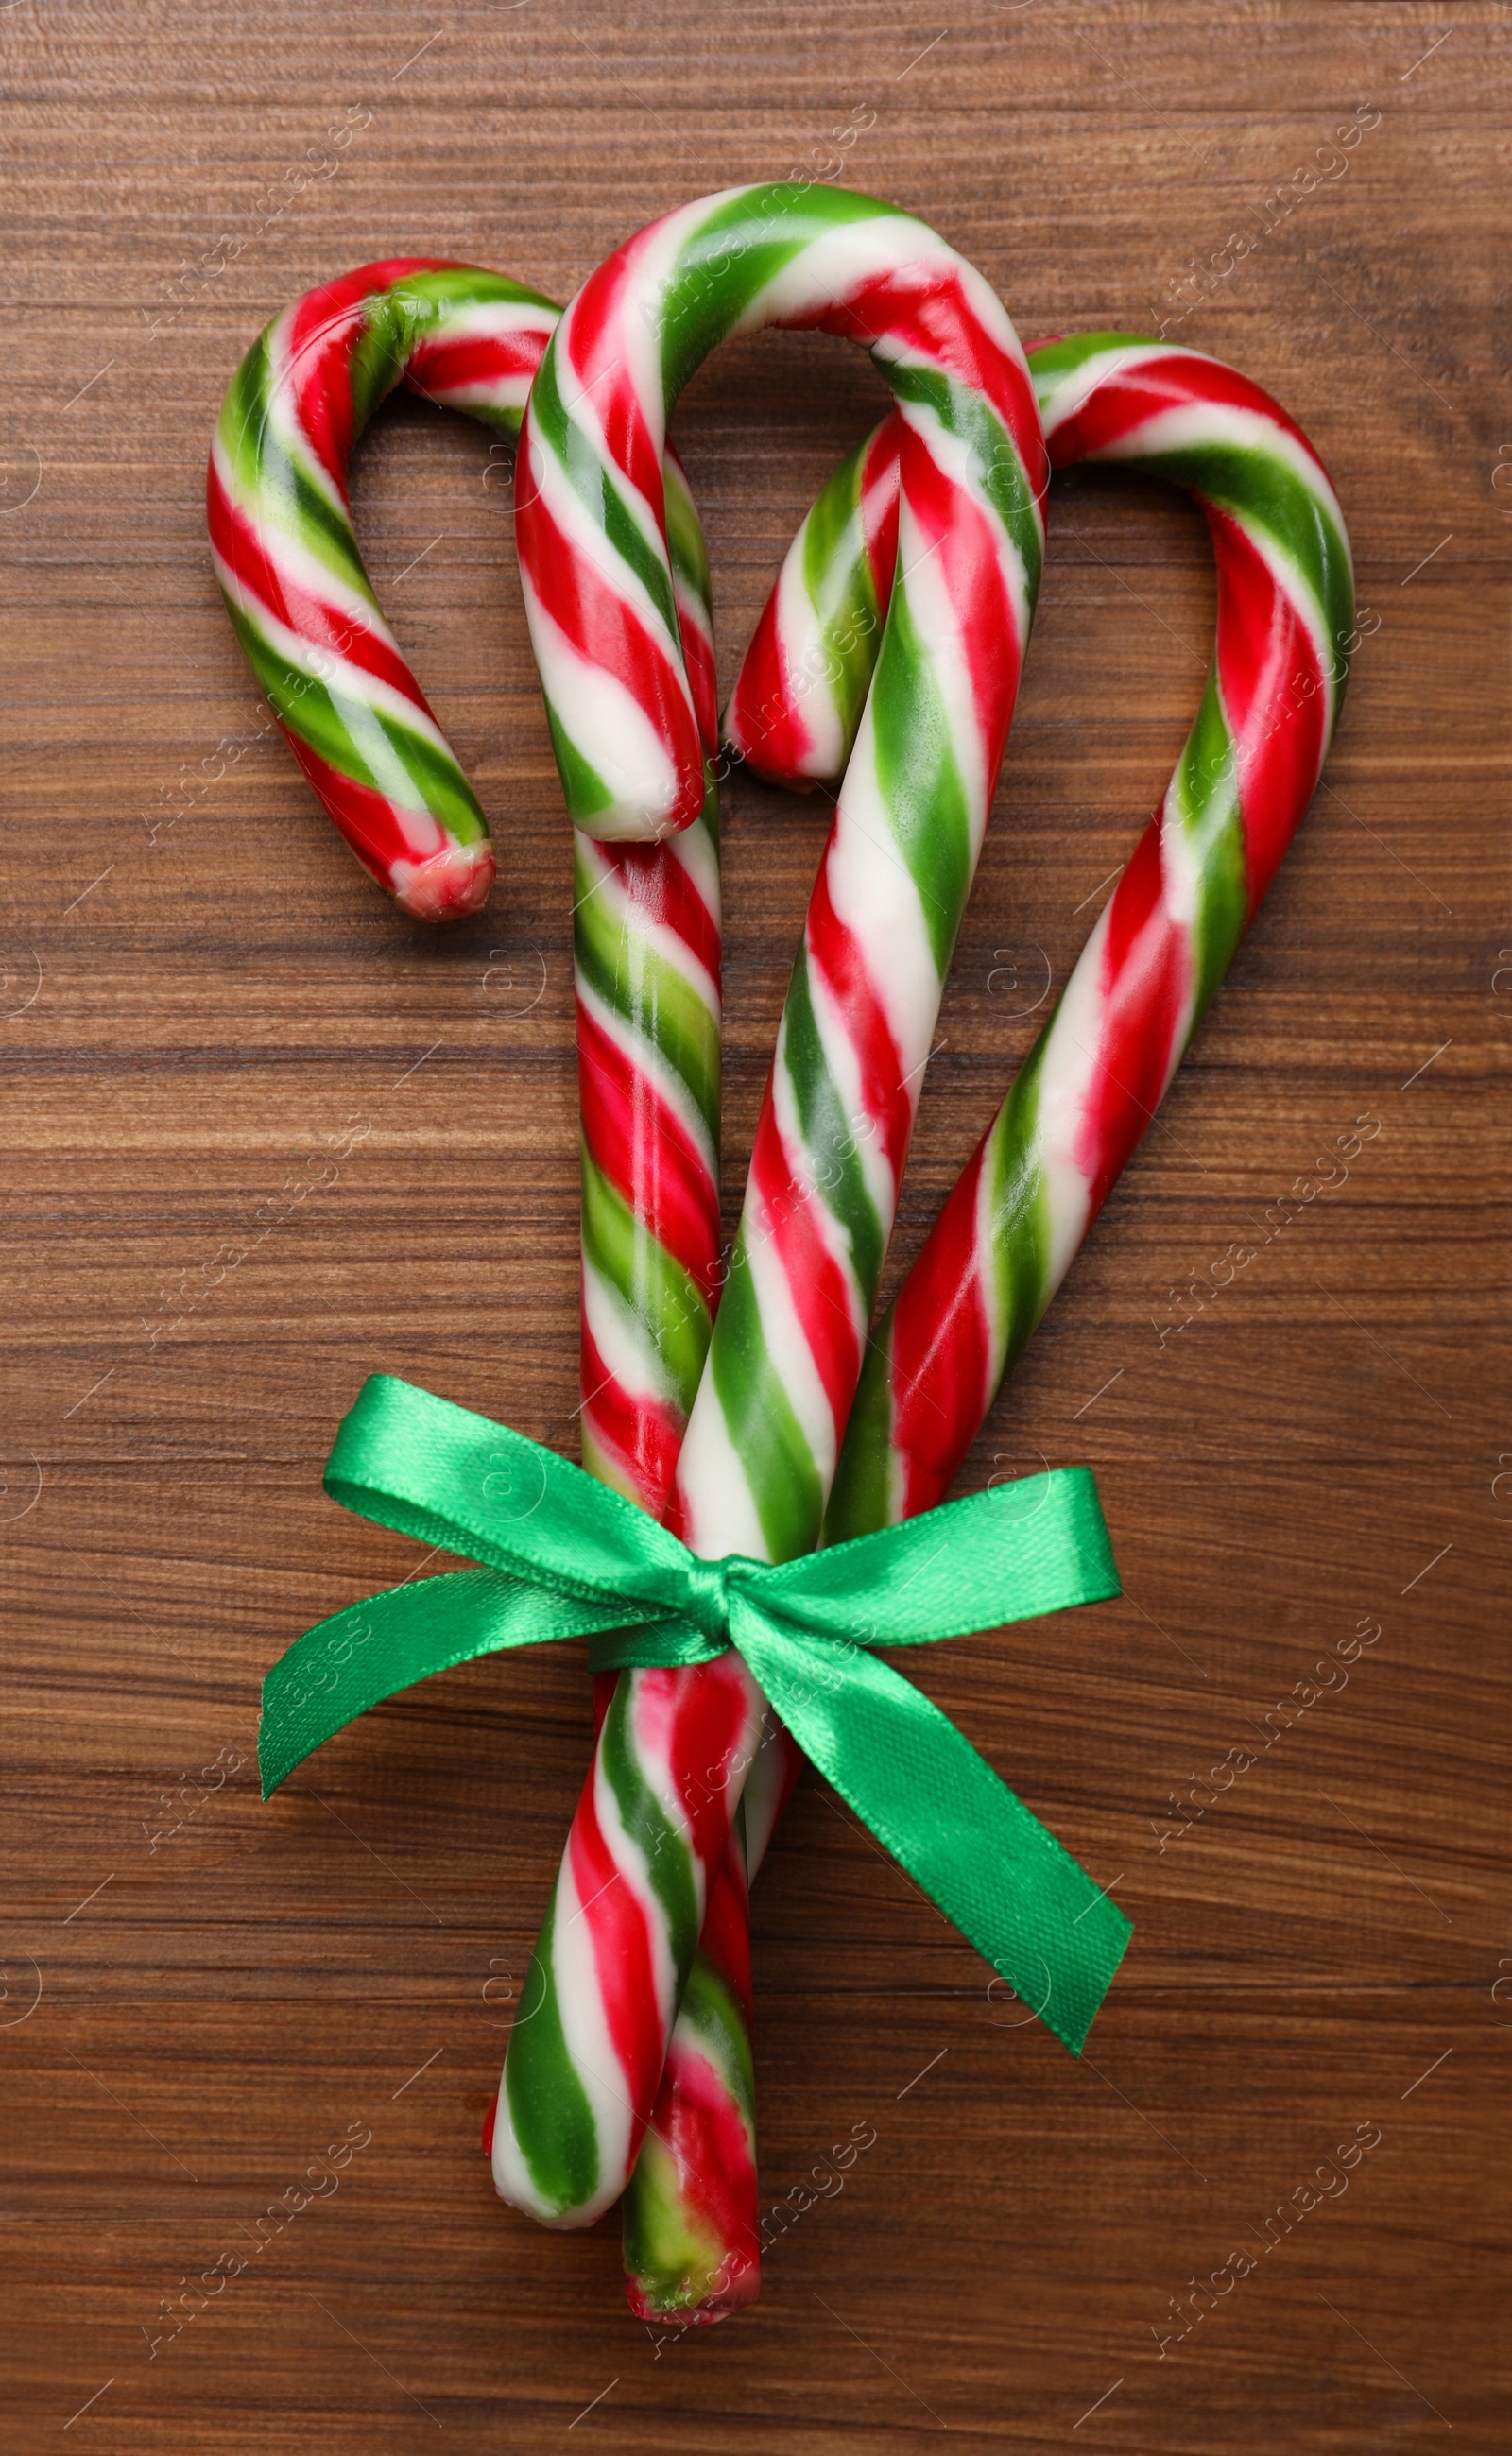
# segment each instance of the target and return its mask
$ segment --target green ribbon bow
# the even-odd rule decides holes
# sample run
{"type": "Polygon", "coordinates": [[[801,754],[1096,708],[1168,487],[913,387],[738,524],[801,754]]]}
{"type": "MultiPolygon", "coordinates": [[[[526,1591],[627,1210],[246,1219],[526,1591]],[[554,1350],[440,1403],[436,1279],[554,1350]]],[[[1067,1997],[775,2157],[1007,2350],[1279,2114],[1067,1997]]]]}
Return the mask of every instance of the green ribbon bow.
{"type": "Polygon", "coordinates": [[[801,1747],[885,1847],[1073,2053],[1078,2053],[1133,1933],[1129,1921],[926,1696],[868,1649],[935,1642],[1118,1594],[1120,1586],[1091,1468],[1063,1469],[995,1487],[878,1532],[776,1566],[737,1555],[705,1562],[633,1504],[528,1438],[397,1379],[372,1376],[339,1428],[324,1476],[325,1490],[358,1515],[487,1565],[390,1588],[317,1625],[291,1646],[265,1680],[258,1752],[265,1798],[310,1751],[373,1705],[436,1671],[500,1649],[586,1635],[594,1669],[706,1662],[733,1646],[801,1747]]]}

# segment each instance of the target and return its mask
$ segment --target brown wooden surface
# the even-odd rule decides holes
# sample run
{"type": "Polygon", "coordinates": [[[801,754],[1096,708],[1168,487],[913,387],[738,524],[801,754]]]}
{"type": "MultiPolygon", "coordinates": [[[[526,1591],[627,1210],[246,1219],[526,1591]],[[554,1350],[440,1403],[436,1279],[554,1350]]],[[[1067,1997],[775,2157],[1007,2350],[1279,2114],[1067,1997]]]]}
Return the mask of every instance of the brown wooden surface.
{"type": "MultiPolygon", "coordinates": [[[[1507,11],[1389,6],[977,7],[940,20],[845,5],[108,10],[19,0],[1,18],[9,340],[0,392],[8,1674],[1,2005],[10,2383],[4,2442],[18,2450],[1492,2450],[1505,2446],[1505,2119],[1512,2048],[1503,1718],[1511,1422],[1497,1286],[1504,1279],[1508,493],[1504,275],[1507,11]],[[1135,1943],[1079,2066],[1021,2011],[811,1778],[757,1895],[764,2190],[786,2198],[833,2141],[875,2130],[839,2197],[806,2210],[770,2258],[759,2309],[696,2341],[661,2347],[626,2318],[616,2235],[547,2236],[497,2203],[476,2145],[583,1760],[588,1709],[577,1660],[480,1664],[434,1683],[334,1742],[274,1804],[251,1776],[258,1680],[283,1644],[319,1614],[406,1573],[416,1551],[326,1502],[319,1472],[361,1377],[385,1366],[569,1447],[577,1400],[567,846],[514,572],[508,486],[479,431],[411,404],[387,411],[362,451],[358,524],[419,674],[485,800],[503,850],[492,909],[445,935],[406,924],[357,869],[260,706],[216,596],[202,534],[202,464],[219,397],[243,348],[281,305],[383,252],[471,256],[563,297],[640,222],[691,194],[843,149],[850,182],[934,221],[994,282],[1030,338],[1147,328],[1201,258],[1360,103],[1381,118],[1179,330],[1276,391],[1332,465],[1379,618],[1360,655],[1327,788],[1246,943],[1157,1127],[1111,1202],[964,1477],[995,1462],[1096,1463],[1127,1585],[1120,1602],[909,1665],[1136,1919],[1135,1943]],[[1366,1114],[1379,1128],[1349,1173],[1161,1353],[1174,1289],[1208,1268],[1324,1141],[1366,1114]],[[1159,1849],[1172,1793],[1203,1773],[1365,1616],[1380,1638],[1195,1829],[1159,1849]],[[1379,2127],[1340,2196],[1272,2251],[1256,2231],[1359,2126],[1379,2127]],[[371,2139],[264,2254],[251,2229],[349,2125],[371,2139]],[[1171,2301],[1245,2245],[1255,2269],[1161,2356],[1171,2301]],[[371,114],[334,178],[276,186],[350,103],[371,114]],[[235,2280],[154,2354],[161,2308],[223,2254],[235,2280]]],[[[1057,487],[1038,625],[1003,787],[950,990],[893,1267],[926,1222],[1038,1025],[1011,969],[1059,982],[1159,789],[1196,702],[1212,607],[1207,550],[1186,505],[1131,482],[1057,487]]],[[[684,401],[679,440],[708,522],[724,676],[813,488],[881,399],[861,356],[837,344],[764,336],[705,369],[684,401]]],[[[823,823],[747,781],[727,795],[728,1186],[732,1207],[823,823]]]]}

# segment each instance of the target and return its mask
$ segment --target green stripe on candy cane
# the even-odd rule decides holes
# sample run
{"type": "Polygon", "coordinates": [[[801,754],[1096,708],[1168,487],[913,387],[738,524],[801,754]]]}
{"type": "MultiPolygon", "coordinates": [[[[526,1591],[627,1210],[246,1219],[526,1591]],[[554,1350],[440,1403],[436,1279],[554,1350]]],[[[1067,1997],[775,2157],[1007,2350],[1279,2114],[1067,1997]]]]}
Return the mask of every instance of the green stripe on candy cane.
{"type": "Polygon", "coordinates": [[[810,511],[802,532],[802,579],[818,624],[818,652],[814,662],[815,678],[824,676],[844,702],[844,747],[838,765],[843,768],[871,682],[883,619],[869,555],[863,550],[862,486],[868,444],[864,441],[847,460],[810,511]]]}
{"type": "MultiPolygon", "coordinates": [[[[657,1056],[681,1087],[711,1138],[719,1130],[721,1061],[719,1008],[711,1001],[705,977],[690,973],[647,927],[637,935],[627,933],[625,900],[599,892],[605,874],[593,839],[580,831],[575,863],[574,955],[580,980],[599,1000],[622,1013],[639,1013],[653,1030],[657,1056]]],[[[711,870],[718,876],[710,825],[701,820],[712,856],[711,870]]]]}
{"type": "MultiPolygon", "coordinates": [[[[520,2057],[511,2084],[520,2121],[532,2133],[541,2129],[547,2140],[540,2170],[541,2192],[562,2205],[570,2205],[592,2190],[598,2160],[597,2134],[590,2103],[575,2066],[567,2053],[559,2005],[552,1988],[538,1985],[530,2001],[521,2000],[516,2023],[531,2027],[534,2051],[529,2058],[520,2057]],[[550,2101],[538,2107],[534,2102],[538,2095],[550,2101]]],[[[532,1971],[550,1968],[555,1928],[555,1906],[552,1902],[544,1917],[532,1971]]]]}
{"type": "Polygon", "coordinates": [[[923,650],[915,617],[905,591],[897,591],[883,636],[869,708],[874,726],[876,776],[893,817],[893,837],[912,874],[935,966],[943,984],[971,879],[980,829],[973,819],[942,692],[923,650]]]}
{"type": "Polygon", "coordinates": [[[706,1301],[697,1285],[648,1231],[598,1167],[585,1144],[581,1154],[582,1258],[598,1282],[614,1290],[625,1317],[643,1334],[651,1352],[645,1367],[664,1379],[669,1400],[689,1406],[706,1353],[710,1324],[706,1301]]]}

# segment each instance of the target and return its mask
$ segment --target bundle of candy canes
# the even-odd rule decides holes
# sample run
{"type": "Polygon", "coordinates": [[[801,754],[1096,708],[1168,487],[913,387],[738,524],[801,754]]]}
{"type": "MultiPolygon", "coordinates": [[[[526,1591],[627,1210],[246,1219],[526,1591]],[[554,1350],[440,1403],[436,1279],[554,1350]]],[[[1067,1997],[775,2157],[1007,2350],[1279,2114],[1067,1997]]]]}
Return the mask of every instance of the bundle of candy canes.
{"type": "MultiPolygon", "coordinates": [[[[707,1558],[782,1561],[926,1511],[944,1497],[998,1391],[1157,1107],[1317,787],[1356,641],[1348,539],[1327,473],[1297,425],[1256,384],[1195,351],[1115,332],[1057,338],[1026,353],[988,282],[921,221],[844,190],[777,186],[729,191],[663,216],[598,268],[567,308],[479,268],[405,258],[371,265],[309,294],[267,327],[229,389],[212,451],[208,514],[217,575],[251,666],[317,795],[361,862],[409,913],[436,921],[477,909],[495,875],[486,820],[379,610],[351,528],[347,461],[372,410],[399,382],[518,440],[515,518],[524,603],[575,845],[574,939],[582,1123],[582,1463],[707,1558]],[[1184,488],[1204,512],[1217,564],[1216,648],[1198,713],[1167,789],[1040,1034],[880,1324],[871,1318],[947,970],[998,777],[1041,575],[1050,471],[1113,463],[1184,488]],[[724,747],[770,780],[840,790],[785,1004],[733,1249],[720,1251],[719,723],[707,562],[696,505],[665,429],[680,390],[719,339],[769,325],[827,330],[865,344],[897,405],[828,482],[788,552],[724,712],[724,747]]],[[[597,1675],[594,1752],[517,2016],[487,2140],[499,2193],[551,2226],[585,2225],[623,2197],[627,2295],[638,2314],[684,2324],[721,2319],[759,2291],[748,1893],[801,1763],[735,1650],[705,1663],[597,1675]]]]}

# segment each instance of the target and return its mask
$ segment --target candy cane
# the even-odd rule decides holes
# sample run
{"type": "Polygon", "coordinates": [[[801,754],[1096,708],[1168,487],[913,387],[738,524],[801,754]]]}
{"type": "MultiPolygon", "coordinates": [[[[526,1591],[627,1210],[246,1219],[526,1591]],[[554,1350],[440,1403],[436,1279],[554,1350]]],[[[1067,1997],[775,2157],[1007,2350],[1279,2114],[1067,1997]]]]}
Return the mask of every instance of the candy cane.
{"type": "MultiPolygon", "coordinates": [[[[560,310],[538,295],[479,269],[399,258],[362,268],[302,297],[262,334],[229,389],[213,448],[208,491],[213,554],[233,620],[253,669],[327,811],[369,869],[409,911],[432,920],[473,908],[495,874],[485,822],[381,616],[352,531],[347,479],[349,456],[372,410],[400,381],[516,437],[529,385],[560,310]]],[[[582,1131],[582,1433],[584,1464],[660,1515],[709,1337],[719,1238],[719,897],[717,811],[711,783],[705,809],[674,844],[606,849],[577,834],[574,937],[582,1131]]],[[[669,449],[664,467],[672,588],[695,712],[706,749],[716,747],[717,720],[706,554],[685,477],[669,449]]],[[[724,2232],[755,2243],[754,2146],[748,2091],[722,2110],[724,2232]]],[[[715,1951],[738,1985],[746,1875],[738,1840],[730,1842],[716,1894],[715,1951]]],[[[698,2058],[685,2053],[678,2067],[691,2086],[698,2058]]],[[[694,1995],[707,2006],[713,1964],[694,1995]]],[[[615,1688],[601,1683],[601,1726],[615,1688]]]]}
{"type": "MultiPolygon", "coordinates": [[[[943,981],[1005,743],[1042,557],[1043,445],[1026,366],[1006,314],[979,276],[924,226],[876,202],[834,190],[734,191],[664,217],[598,270],[566,313],[534,386],[524,428],[516,518],[529,617],[569,808],[597,836],[658,837],[688,823],[703,804],[703,753],[671,605],[659,470],[668,402],[719,337],[768,323],[818,326],[865,339],[903,405],[898,564],[878,670],[836,813],[785,1015],[731,1272],[679,1464],[676,1523],[697,1551],[779,1557],[814,1542],[852,1394],[943,981]]],[[[622,2190],[652,2107],[708,1889],[757,1740],[758,1697],[734,1657],[691,1671],[629,1673],[604,1724],[590,1788],[598,1826],[579,1812],[508,2057],[493,2149],[496,2184],[550,2223],[585,2224],[622,2190]],[[672,1723],[674,1678],[698,1709],[672,1723]]]]}
{"type": "MultiPolygon", "coordinates": [[[[1161,911],[1132,929],[1130,911],[1105,914],[1019,1081],[1039,1087],[1034,1106],[1016,1087],[967,1169],[868,1353],[827,1521],[827,1541],[893,1522],[944,1497],[999,1386],[1051,1298],[1102,1198],[1134,1146],[1154,1107],[1314,792],[1335,726],[1356,636],[1347,535],[1326,473],[1292,420],[1250,382],[1196,353],[1100,334],[1029,351],[1054,468],[1117,460],[1192,490],[1207,513],[1219,564],[1217,652],[1198,722],[1137,858],[1159,870],[1161,911]],[[1021,1233],[1068,1151],[1086,1154],[1061,1196],[1062,1243],[1033,1243],[1021,1233]],[[1145,1045],[1132,966],[1154,959],[1142,985],[1158,1022],[1153,1046],[1145,1045]],[[1038,1116],[1051,1118],[1070,1071],[1072,1102],[1053,1136],[1035,1134],[1038,1116]],[[1024,1263],[1048,1251],[1053,1271],[1025,1283],[1024,1263]],[[1242,908],[1234,892],[1236,849],[1242,864],[1242,908]],[[1226,805],[1213,794],[1221,775],[1233,781],[1226,805]],[[1089,1004],[1102,1030],[1083,1028],[1089,1004]]],[[[892,581],[888,541],[896,518],[900,433],[895,412],[835,472],[791,545],[724,717],[725,739],[751,764],[787,783],[838,777],[859,723],[892,581]]],[[[658,2121],[677,2131],[676,2077],[670,2057],[658,2121]]],[[[696,2203],[704,2182],[696,2168],[682,2179],[684,2196],[696,2203]]],[[[690,2166],[700,2145],[687,2126],[690,2166]]]]}
{"type": "Polygon", "coordinates": [[[496,870],[485,817],[382,616],[354,537],[346,479],[350,452],[375,408],[398,382],[517,437],[530,383],[560,311],[537,293],[480,269],[405,257],[372,264],[314,290],[272,321],[245,358],[225,397],[212,449],[206,496],[215,574],[254,675],[320,801],[359,860],[409,912],[433,922],[470,911],[484,901],[496,870]]]}

